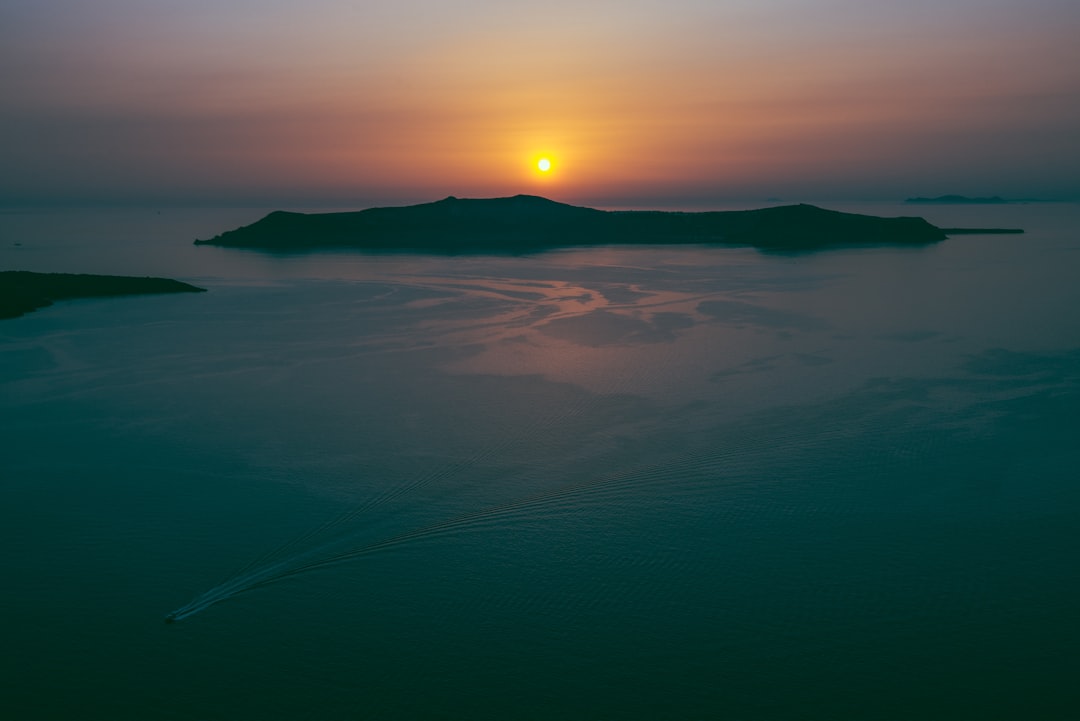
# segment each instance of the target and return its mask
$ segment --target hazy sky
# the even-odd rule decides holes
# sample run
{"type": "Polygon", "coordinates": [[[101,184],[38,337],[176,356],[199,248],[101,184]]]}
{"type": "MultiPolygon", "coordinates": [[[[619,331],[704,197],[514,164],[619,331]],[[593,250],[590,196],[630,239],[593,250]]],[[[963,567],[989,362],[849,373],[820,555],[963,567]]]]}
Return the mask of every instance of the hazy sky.
{"type": "Polygon", "coordinates": [[[531,192],[573,202],[641,205],[778,196],[787,199],[891,198],[948,193],[1080,198],[1080,0],[546,0],[532,3],[498,0],[0,0],[0,205],[48,201],[338,203],[363,205],[531,192]],[[554,161],[548,175],[534,170],[540,154],[554,161]]]}

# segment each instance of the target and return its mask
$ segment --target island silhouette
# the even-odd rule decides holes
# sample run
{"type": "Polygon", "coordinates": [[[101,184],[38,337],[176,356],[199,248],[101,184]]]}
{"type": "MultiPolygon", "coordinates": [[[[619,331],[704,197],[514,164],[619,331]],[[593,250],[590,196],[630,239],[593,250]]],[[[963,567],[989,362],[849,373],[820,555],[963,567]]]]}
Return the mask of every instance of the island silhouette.
{"type": "Polygon", "coordinates": [[[0,319],[16,317],[50,305],[55,301],[68,299],[184,292],[204,292],[205,289],[167,278],[55,273],[41,273],[26,271],[0,271],[0,319]]]}
{"type": "Polygon", "coordinates": [[[465,199],[452,196],[430,203],[346,212],[310,213],[275,211],[253,223],[195,243],[229,247],[288,251],[342,247],[379,251],[463,253],[472,252],[530,252],[569,246],[647,244],[696,244],[750,246],[765,250],[800,251],[849,246],[878,245],[922,245],[945,240],[947,232],[918,217],[882,217],[836,211],[805,204],[736,211],[683,212],[663,211],[608,211],[566,204],[529,194],[503,198],[465,199]]]}

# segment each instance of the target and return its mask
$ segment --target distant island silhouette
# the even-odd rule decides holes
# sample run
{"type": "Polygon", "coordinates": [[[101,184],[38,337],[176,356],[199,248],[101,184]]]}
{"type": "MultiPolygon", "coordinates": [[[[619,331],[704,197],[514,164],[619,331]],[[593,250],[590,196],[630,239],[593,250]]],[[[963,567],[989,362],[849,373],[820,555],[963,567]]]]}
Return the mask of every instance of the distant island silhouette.
{"type": "Polygon", "coordinates": [[[929,244],[945,239],[948,233],[918,217],[887,218],[828,210],[804,204],[740,211],[686,212],[652,211],[607,211],[570,205],[535,196],[519,195],[508,198],[462,199],[451,196],[439,201],[409,206],[373,208],[359,211],[312,214],[276,211],[251,224],[194,243],[229,247],[288,251],[344,247],[378,251],[466,253],[471,252],[529,252],[570,246],[626,244],[711,244],[752,247],[780,251],[803,251],[848,246],[929,244]]]}
{"type": "Polygon", "coordinates": [[[934,197],[914,197],[908,198],[903,202],[911,204],[1007,204],[1013,202],[997,196],[985,197],[971,197],[950,194],[934,197]]]}
{"type": "Polygon", "coordinates": [[[27,271],[0,271],[0,319],[17,317],[60,300],[82,298],[185,292],[203,292],[206,290],[179,281],[165,278],[31,272],[27,271]]]}

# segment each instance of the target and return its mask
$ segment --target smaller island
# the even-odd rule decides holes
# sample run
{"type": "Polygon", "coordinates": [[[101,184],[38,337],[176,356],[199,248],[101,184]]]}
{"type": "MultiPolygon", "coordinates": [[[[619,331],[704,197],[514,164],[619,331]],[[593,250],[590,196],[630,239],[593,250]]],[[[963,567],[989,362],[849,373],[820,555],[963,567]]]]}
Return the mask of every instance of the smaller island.
{"type": "Polygon", "coordinates": [[[0,319],[14,318],[52,304],[54,301],[83,298],[189,292],[203,292],[207,290],[175,280],[166,278],[54,273],[41,273],[26,271],[0,271],[0,319]]]}
{"type": "Polygon", "coordinates": [[[996,204],[1007,204],[1013,202],[998,196],[982,197],[971,197],[953,194],[934,197],[914,197],[908,198],[903,202],[911,204],[975,204],[979,205],[996,204]]]}

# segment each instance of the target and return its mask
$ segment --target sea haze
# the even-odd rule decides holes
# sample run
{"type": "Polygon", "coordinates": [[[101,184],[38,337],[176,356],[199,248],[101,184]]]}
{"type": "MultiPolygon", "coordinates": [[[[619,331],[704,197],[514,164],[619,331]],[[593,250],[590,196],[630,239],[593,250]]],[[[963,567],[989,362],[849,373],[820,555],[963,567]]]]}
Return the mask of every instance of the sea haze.
{"type": "MultiPolygon", "coordinates": [[[[959,236],[918,249],[868,248],[793,255],[704,247],[597,247],[514,257],[368,254],[346,251],[275,255],[191,244],[262,216],[253,209],[0,212],[0,269],[167,276],[210,289],[208,293],[64,302],[0,324],[0,561],[6,624],[2,706],[19,718],[202,719],[373,719],[1034,718],[1075,706],[1080,488],[1080,283],[1080,208],[1065,203],[919,209],[938,226],[1023,227],[1024,236],[959,236]]],[[[901,205],[826,204],[835,209],[891,215],[916,212],[901,205]]]]}

